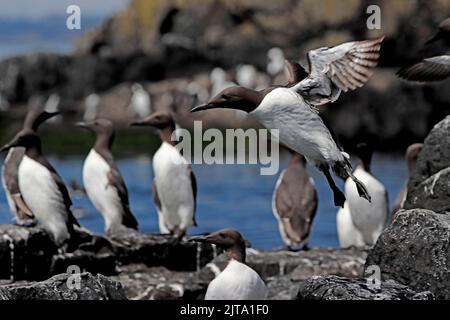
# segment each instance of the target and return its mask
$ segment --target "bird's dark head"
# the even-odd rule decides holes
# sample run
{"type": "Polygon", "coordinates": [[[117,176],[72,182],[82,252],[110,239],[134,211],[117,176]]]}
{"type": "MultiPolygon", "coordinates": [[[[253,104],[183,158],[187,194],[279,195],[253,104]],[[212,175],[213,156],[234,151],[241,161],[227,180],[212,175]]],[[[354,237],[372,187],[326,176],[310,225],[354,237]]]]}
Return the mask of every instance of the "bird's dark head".
{"type": "Polygon", "coordinates": [[[363,166],[366,171],[370,171],[371,162],[372,160],[373,150],[372,146],[366,143],[359,143],[356,147],[356,154],[360,161],[362,166],[363,166]]]}
{"type": "Polygon", "coordinates": [[[205,242],[213,244],[223,249],[228,253],[230,257],[242,262],[245,262],[245,249],[247,245],[247,242],[238,231],[231,229],[223,229],[207,235],[202,235],[190,237],[189,240],[199,242],[205,242]]]}
{"type": "Polygon", "coordinates": [[[191,112],[203,111],[204,110],[222,108],[241,110],[249,113],[256,109],[262,100],[263,96],[260,92],[254,90],[239,86],[234,86],[225,89],[218,94],[212,98],[205,104],[197,106],[191,109],[191,112]]]}
{"type": "Polygon", "coordinates": [[[30,129],[24,129],[18,133],[11,141],[0,148],[0,152],[3,152],[8,150],[14,147],[23,147],[27,150],[28,150],[35,147],[40,148],[41,142],[39,137],[34,130],[30,129]]]}
{"type": "Polygon", "coordinates": [[[174,129],[175,125],[173,118],[170,113],[162,111],[159,111],[154,113],[147,117],[141,120],[136,121],[132,123],[131,122],[131,126],[150,126],[162,130],[169,127],[174,129]]]}

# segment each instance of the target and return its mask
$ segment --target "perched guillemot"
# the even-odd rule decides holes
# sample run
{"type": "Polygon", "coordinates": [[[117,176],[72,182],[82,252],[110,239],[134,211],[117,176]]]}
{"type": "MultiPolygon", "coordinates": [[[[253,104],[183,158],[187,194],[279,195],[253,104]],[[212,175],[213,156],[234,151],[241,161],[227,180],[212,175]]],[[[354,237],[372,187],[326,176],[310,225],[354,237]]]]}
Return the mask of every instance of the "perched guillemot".
{"type": "Polygon", "coordinates": [[[410,177],[415,167],[417,160],[419,154],[423,147],[423,143],[416,143],[409,146],[406,151],[405,156],[408,168],[408,178],[402,189],[399,193],[396,199],[394,206],[392,210],[392,215],[394,215],[398,210],[402,209],[407,196],[407,184],[410,177]]]}
{"type": "Polygon", "coordinates": [[[180,238],[184,236],[187,230],[191,227],[197,225],[195,219],[196,202],[197,186],[195,176],[188,161],[180,154],[179,150],[174,147],[175,143],[172,138],[175,128],[175,123],[171,115],[163,111],[152,114],[147,118],[130,124],[136,126],[151,126],[160,130],[160,135],[162,142],[161,146],[153,156],[153,166],[154,174],[153,189],[153,195],[158,214],[160,232],[164,234],[169,233],[180,238]]]}
{"type": "Polygon", "coordinates": [[[90,122],[80,122],[76,125],[85,128],[95,133],[96,139],[94,146],[90,151],[84,162],[83,169],[83,182],[87,195],[95,207],[103,216],[105,223],[105,233],[109,235],[124,231],[138,230],[138,223],[130,209],[129,198],[127,188],[118,168],[115,164],[111,149],[115,134],[113,123],[109,120],[100,118],[90,122]]]}
{"type": "MultiPolygon", "coordinates": [[[[2,168],[2,181],[9,207],[16,220],[19,225],[29,225],[34,223],[34,216],[33,214],[23,199],[18,180],[18,168],[25,152],[25,149],[21,147],[12,147],[9,150],[5,158],[2,168]]],[[[23,130],[30,130],[36,132],[41,124],[59,113],[57,112],[47,112],[37,107],[32,107],[29,112],[28,112],[23,125],[23,130]]]]}
{"type": "Polygon", "coordinates": [[[347,179],[345,185],[345,189],[347,201],[343,209],[338,212],[337,219],[337,229],[340,241],[342,247],[367,245],[372,247],[383,230],[386,224],[388,216],[388,197],[387,192],[383,184],[372,175],[370,169],[373,150],[366,144],[359,144],[357,148],[358,164],[354,172],[354,174],[359,180],[365,184],[372,197],[372,201],[370,203],[360,198],[355,184],[351,179],[347,179]]]}
{"type": "MultiPolygon", "coordinates": [[[[368,80],[378,62],[380,45],[384,37],[378,39],[346,43],[330,48],[321,48],[308,52],[309,75],[303,80],[299,71],[295,77],[295,81],[291,81],[285,86],[274,86],[263,90],[257,91],[242,87],[232,87],[224,90],[213,98],[206,104],[193,108],[191,112],[217,108],[225,108],[238,109],[245,111],[256,117],[258,121],[268,129],[278,129],[280,141],[289,148],[305,156],[308,161],[312,161],[324,174],[334,194],[334,204],[343,207],[345,200],[345,196],[335,184],[329,171],[330,166],[337,175],[343,179],[350,177],[357,183],[359,195],[370,201],[370,196],[365,186],[352,174],[352,168],[347,156],[338,145],[329,129],[314,107],[336,101],[342,91],[354,90],[362,86],[368,80]]],[[[300,66],[289,68],[295,71],[303,70],[300,66]]]]}
{"type": "Polygon", "coordinates": [[[64,182],[42,153],[41,140],[37,133],[31,129],[24,129],[17,134],[11,141],[0,149],[0,153],[14,147],[25,147],[25,153],[18,167],[18,177],[19,187],[24,201],[33,214],[37,222],[48,232],[52,235],[56,244],[60,246],[67,242],[71,238],[74,233],[73,227],[78,224],[70,209],[72,202],[64,182]]]}
{"type": "MultiPolygon", "coordinates": [[[[416,63],[402,68],[396,73],[399,77],[407,80],[424,82],[444,80],[450,76],[450,54],[443,55],[426,58],[416,63]]],[[[438,31],[432,38],[427,41],[427,44],[440,40],[450,43],[450,17],[440,23],[438,31]]]]}
{"type": "Polygon", "coordinates": [[[246,241],[238,231],[230,229],[224,229],[211,234],[191,237],[190,241],[207,242],[218,246],[224,249],[229,261],[226,267],[209,285],[205,296],[205,300],[264,300],[267,296],[267,288],[264,282],[255,270],[246,265],[245,261],[246,257],[246,241]]]}
{"type": "Polygon", "coordinates": [[[311,233],[313,220],[317,211],[318,199],[314,182],[306,170],[306,159],[301,155],[291,151],[292,157],[286,169],[281,173],[276,185],[272,202],[272,211],[278,222],[281,236],[283,240],[290,250],[296,250],[307,247],[311,233]]]}
{"type": "Polygon", "coordinates": [[[129,109],[133,114],[139,118],[144,118],[148,116],[152,113],[151,104],[151,99],[149,93],[144,89],[142,85],[138,83],[134,83],[131,88],[132,95],[130,101],[129,109]]]}

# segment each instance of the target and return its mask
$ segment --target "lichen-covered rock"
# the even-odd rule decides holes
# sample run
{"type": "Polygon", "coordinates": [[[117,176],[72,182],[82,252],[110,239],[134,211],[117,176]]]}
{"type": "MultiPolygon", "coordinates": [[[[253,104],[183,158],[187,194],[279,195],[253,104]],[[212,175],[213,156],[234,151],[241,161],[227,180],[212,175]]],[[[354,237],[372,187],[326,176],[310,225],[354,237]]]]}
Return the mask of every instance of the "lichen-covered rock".
{"type": "Polygon", "coordinates": [[[0,299],[3,300],[122,300],[126,299],[123,289],[121,284],[106,277],[100,274],[94,276],[90,273],[75,274],[77,275],[63,274],[57,275],[45,281],[33,283],[19,283],[7,285],[0,285],[0,299]],[[75,280],[80,282],[73,282],[71,277],[80,277],[75,280]]]}
{"type": "Polygon", "coordinates": [[[397,213],[392,223],[380,236],[373,248],[369,252],[365,266],[376,265],[380,268],[382,279],[392,279],[404,284],[417,291],[431,291],[438,299],[450,299],[450,214],[439,214],[432,211],[420,209],[402,210],[397,213]]]}
{"type": "Polygon", "coordinates": [[[433,300],[433,295],[429,292],[416,292],[404,285],[398,283],[392,280],[383,281],[377,286],[368,285],[366,279],[351,279],[335,276],[317,276],[304,281],[300,283],[297,299],[302,300],[433,300]]]}

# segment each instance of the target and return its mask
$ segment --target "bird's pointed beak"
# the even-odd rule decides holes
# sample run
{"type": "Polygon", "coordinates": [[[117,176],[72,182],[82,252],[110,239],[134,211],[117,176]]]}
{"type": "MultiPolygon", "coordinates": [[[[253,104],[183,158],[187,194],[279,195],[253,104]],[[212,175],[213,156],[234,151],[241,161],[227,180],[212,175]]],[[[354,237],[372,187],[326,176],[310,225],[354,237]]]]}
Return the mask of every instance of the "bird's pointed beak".
{"type": "Polygon", "coordinates": [[[216,107],[215,105],[210,103],[206,103],[206,104],[199,105],[191,109],[191,112],[196,112],[205,110],[212,109],[216,107]]]}
{"type": "Polygon", "coordinates": [[[10,143],[9,143],[5,145],[0,148],[0,153],[3,152],[4,152],[12,148],[13,147],[15,147],[10,143]]]}
{"type": "Polygon", "coordinates": [[[188,241],[199,242],[209,242],[210,239],[210,235],[208,234],[204,234],[202,235],[198,235],[189,237],[188,240],[188,241]]]}
{"type": "Polygon", "coordinates": [[[87,129],[90,129],[89,125],[85,122],[77,122],[76,121],[75,126],[87,129]]]}
{"type": "Polygon", "coordinates": [[[139,121],[135,121],[131,123],[130,122],[130,126],[145,126],[149,124],[146,121],[142,120],[137,120],[139,121]]]}

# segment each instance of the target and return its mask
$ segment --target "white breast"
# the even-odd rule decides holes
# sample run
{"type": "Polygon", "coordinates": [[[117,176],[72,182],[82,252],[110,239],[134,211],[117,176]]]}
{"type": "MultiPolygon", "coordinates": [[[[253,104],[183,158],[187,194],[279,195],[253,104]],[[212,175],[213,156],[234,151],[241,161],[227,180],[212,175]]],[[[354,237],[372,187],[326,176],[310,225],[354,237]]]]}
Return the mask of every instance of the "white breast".
{"type": "Polygon", "coordinates": [[[123,214],[123,207],[117,191],[115,187],[109,184],[107,175],[111,168],[107,162],[92,148],[85,160],[83,167],[83,182],[88,196],[94,206],[102,215],[105,221],[105,233],[113,232],[117,230],[121,227],[123,214]]]}
{"type": "Polygon", "coordinates": [[[62,194],[60,192],[56,183],[53,179],[49,170],[41,164],[25,155],[20,163],[18,172],[19,186],[24,200],[35,216],[37,221],[54,237],[56,243],[60,244],[70,237],[67,227],[68,215],[62,194]]]}
{"type": "Polygon", "coordinates": [[[384,228],[387,219],[388,211],[387,192],[383,185],[374,177],[369,173],[360,167],[357,167],[354,173],[355,177],[365,184],[372,198],[372,202],[370,203],[359,196],[355,184],[351,179],[347,179],[345,186],[345,191],[349,209],[353,223],[363,236],[364,240],[367,245],[373,245],[384,228]]]}
{"type": "Polygon", "coordinates": [[[360,232],[353,223],[351,215],[349,210],[347,200],[344,204],[344,208],[340,208],[336,216],[337,230],[340,245],[342,248],[346,248],[352,246],[360,247],[365,245],[362,234],[360,232]]]}
{"type": "Polygon", "coordinates": [[[246,265],[235,260],[231,260],[227,266],[209,285],[205,296],[205,300],[264,300],[267,296],[267,288],[264,282],[254,270],[246,265]]]}
{"type": "Polygon", "coordinates": [[[307,158],[314,161],[319,162],[342,161],[343,157],[328,129],[324,124],[318,113],[305,103],[302,97],[288,88],[277,88],[268,93],[258,107],[252,113],[267,129],[279,129],[280,141],[307,158]]]}
{"type": "Polygon", "coordinates": [[[160,219],[160,226],[163,225],[165,228],[160,227],[160,231],[164,233],[171,230],[176,227],[186,230],[193,225],[194,209],[194,200],[189,171],[189,165],[186,159],[182,157],[177,149],[164,141],[161,146],[155,154],[153,160],[153,166],[156,186],[161,204],[161,211],[158,212],[160,219]]]}

